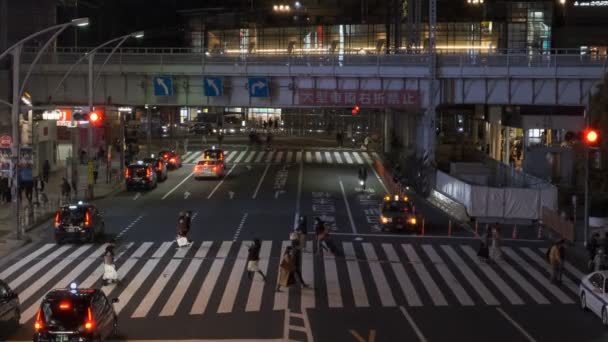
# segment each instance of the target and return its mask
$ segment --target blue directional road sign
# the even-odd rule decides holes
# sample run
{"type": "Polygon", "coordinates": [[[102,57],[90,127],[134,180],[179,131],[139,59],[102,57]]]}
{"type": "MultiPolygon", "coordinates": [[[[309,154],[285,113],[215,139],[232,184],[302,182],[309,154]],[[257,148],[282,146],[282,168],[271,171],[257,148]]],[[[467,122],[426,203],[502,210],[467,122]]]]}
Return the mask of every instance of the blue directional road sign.
{"type": "Polygon", "coordinates": [[[208,97],[221,96],[223,96],[223,79],[220,77],[204,77],[203,80],[204,95],[208,97]]]}
{"type": "Polygon", "coordinates": [[[250,97],[269,97],[269,83],[268,78],[264,77],[248,77],[248,83],[249,93],[250,97]]]}
{"type": "Polygon", "coordinates": [[[155,76],[153,80],[154,86],[154,90],[155,96],[173,96],[172,77],[170,76],[155,76]]]}

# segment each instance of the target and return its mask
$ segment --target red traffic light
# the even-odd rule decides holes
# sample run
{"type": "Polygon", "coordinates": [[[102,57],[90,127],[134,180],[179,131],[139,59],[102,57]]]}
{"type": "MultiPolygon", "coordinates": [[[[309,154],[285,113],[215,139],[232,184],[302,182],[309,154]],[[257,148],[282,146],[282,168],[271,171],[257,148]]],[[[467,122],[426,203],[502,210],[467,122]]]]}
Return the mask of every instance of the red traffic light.
{"type": "Polygon", "coordinates": [[[352,115],[357,115],[359,112],[360,108],[357,104],[356,107],[355,105],[351,111],[352,115]]]}
{"type": "Polygon", "coordinates": [[[95,123],[93,122],[97,122],[99,119],[99,115],[95,112],[91,112],[89,115],[89,121],[95,123]]]}
{"type": "Polygon", "coordinates": [[[586,143],[591,145],[597,143],[599,139],[599,134],[596,130],[592,129],[591,129],[584,131],[584,139],[586,143]]]}

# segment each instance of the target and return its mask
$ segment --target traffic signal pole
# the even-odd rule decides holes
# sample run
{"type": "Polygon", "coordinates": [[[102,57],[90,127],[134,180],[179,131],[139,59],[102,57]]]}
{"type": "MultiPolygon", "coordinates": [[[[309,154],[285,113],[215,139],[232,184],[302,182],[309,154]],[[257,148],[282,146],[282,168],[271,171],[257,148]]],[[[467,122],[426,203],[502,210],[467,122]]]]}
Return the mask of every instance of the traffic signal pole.
{"type": "Polygon", "coordinates": [[[584,204],[584,246],[587,246],[588,239],[589,221],[589,203],[590,199],[589,192],[589,154],[590,146],[585,145],[585,172],[584,183],[585,181],[584,188],[584,199],[585,197],[584,204]]]}
{"type": "MultiPolygon", "coordinates": [[[[88,59],[88,110],[89,112],[93,111],[93,100],[94,70],[93,66],[95,53],[91,53],[88,59]]],[[[87,129],[87,154],[89,161],[92,160],[93,130],[92,123],[89,121],[87,129]]],[[[88,191],[88,195],[91,200],[94,194],[94,183],[90,176],[87,173],[88,191]]],[[[89,165],[89,162],[86,163],[89,165]]]]}

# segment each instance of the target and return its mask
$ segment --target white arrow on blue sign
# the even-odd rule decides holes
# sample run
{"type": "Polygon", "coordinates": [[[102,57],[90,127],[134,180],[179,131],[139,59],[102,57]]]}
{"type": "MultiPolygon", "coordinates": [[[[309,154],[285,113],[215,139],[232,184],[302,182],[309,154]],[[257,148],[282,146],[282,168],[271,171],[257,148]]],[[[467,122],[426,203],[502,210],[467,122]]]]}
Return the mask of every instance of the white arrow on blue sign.
{"type": "Polygon", "coordinates": [[[223,96],[223,79],[220,77],[204,77],[203,79],[203,83],[204,95],[208,97],[223,96]]]}
{"type": "Polygon", "coordinates": [[[248,77],[248,83],[249,93],[250,97],[269,97],[269,83],[268,78],[264,77],[248,77]]]}
{"type": "Polygon", "coordinates": [[[155,96],[173,96],[172,77],[170,76],[155,76],[153,80],[154,86],[154,92],[155,96]]]}

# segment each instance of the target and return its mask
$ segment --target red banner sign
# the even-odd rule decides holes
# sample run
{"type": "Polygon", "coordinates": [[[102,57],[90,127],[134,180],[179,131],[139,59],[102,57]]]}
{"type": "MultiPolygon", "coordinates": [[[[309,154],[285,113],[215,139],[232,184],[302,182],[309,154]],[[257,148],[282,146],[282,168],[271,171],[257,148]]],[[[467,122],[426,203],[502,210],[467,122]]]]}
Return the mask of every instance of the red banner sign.
{"type": "Polygon", "coordinates": [[[298,105],[304,105],[327,106],[350,106],[357,105],[361,107],[404,107],[414,109],[420,108],[420,92],[413,90],[387,90],[383,91],[377,90],[348,90],[340,89],[336,90],[328,89],[298,89],[298,105]]]}

